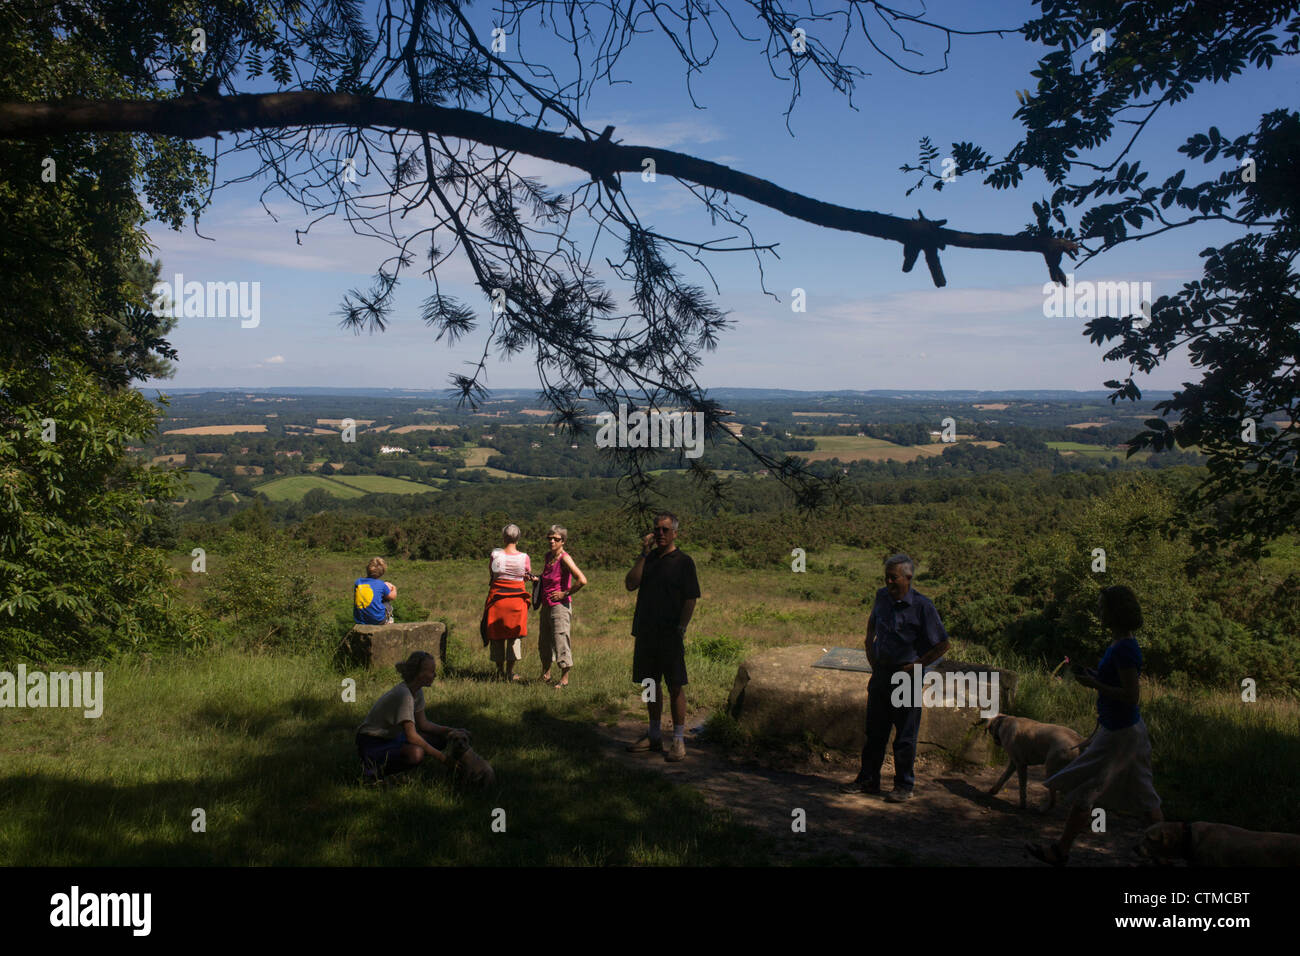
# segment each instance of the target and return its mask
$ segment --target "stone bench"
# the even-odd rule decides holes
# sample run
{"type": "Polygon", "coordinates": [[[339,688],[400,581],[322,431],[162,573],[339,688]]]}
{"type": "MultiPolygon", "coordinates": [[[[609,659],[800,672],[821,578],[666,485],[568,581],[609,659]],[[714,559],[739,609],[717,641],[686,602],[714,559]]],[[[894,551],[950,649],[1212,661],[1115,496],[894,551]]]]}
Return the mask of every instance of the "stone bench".
{"type": "MultiPolygon", "coordinates": [[[[810,731],[831,748],[859,753],[865,741],[865,712],[869,673],[813,667],[826,653],[821,645],[803,645],[768,649],[753,655],[740,664],[728,702],[728,711],[747,732],[763,736],[792,737],[810,731]]],[[[981,717],[980,708],[972,701],[970,706],[923,706],[917,752],[940,749],[980,763],[991,753],[988,737],[976,723],[981,717]]],[[[1011,671],[945,660],[929,670],[939,674],[957,671],[999,674],[999,710],[1006,711],[1014,694],[1016,675],[1011,671]]],[[[966,703],[949,699],[950,704],[966,703]]]]}
{"type": "Polygon", "coordinates": [[[371,669],[391,669],[397,663],[406,659],[414,651],[426,651],[445,661],[446,625],[440,621],[394,623],[379,625],[355,625],[341,643],[338,652],[340,658],[350,664],[371,669]]]}

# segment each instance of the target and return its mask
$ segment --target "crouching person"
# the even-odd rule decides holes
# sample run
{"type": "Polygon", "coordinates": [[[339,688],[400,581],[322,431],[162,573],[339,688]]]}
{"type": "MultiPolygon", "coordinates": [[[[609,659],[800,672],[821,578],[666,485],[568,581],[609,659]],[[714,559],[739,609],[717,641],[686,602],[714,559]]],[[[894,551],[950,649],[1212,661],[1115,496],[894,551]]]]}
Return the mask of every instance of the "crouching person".
{"type": "Polygon", "coordinates": [[[426,716],[423,689],[431,685],[436,675],[436,659],[428,652],[416,651],[395,667],[403,680],[379,698],[357,731],[356,742],[365,778],[374,779],[417,767],[427,756],[446,764],[445,750],[448,736],[455,729],[431,722],[426,716]]]}

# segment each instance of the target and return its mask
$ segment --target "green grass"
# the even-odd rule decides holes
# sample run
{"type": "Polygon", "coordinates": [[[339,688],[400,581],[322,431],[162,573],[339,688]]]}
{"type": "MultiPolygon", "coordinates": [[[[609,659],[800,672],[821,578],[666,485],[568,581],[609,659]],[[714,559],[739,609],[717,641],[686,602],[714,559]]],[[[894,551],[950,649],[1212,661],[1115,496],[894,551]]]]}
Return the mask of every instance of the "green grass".
{"type": "MultiPolygon", "coordinates": [[[[1255,703],[1242,702],[1239,690],[1178,690],[1144,677],[1140,708],[1152,741],[1154,778],[1168,819],[1225,822],[1251,829],[1297,832],[1300,819],[1300,704],[1295,699],[1261,694],[1255,703]]],[[[1096,694],[1071,681],[1050,678],[1047,673],[1020,660],[995,660],[991,661],[1018,672],[1019,680],[1013,712],[1033,719],[1067,725],[1088,736],[1095,725],[1096,694]]]]}
{"type": "Polygon", "coordinates": [[[1144,461],[1152,455],[1150,451],[1141,451],[1136,453],[1130,458],[1126,458],[1126,450],[1122,448],[1111,447],[1072,441],[1050,441],[1045,443],[1049,448],[1061,452],[1070,452],[1081,457],[1108,460],[1114,457],[1123,461],[1127,460],[1139,462],[1144,461]]]}
{"type": "Polygon", "coordinates": [[[473,472],[481,472],[491,477],[511,479],[548,480],[553,480],[554,476],[537,476],[507,471],[493,467],[479,467],[471,469],[462,469],[460,474],[467,474],[473,472]]]}
{"type": "MultiPolygon", "coordinates": [[[[407,479],[375,475],[335,475],[332,480],[367,493],[404,494],[419,494],[440,490],[432,483],[426,484],[407,479]]],[[[429,482],[445,482],[445,479],[430,479],[429,482]]]]}
{"type": "Polygon", "coordinates": [[[905,462],[928,456],[940,454],[948,446],[935,442],[918,446],[904,446],[873,437],[852,435],[815,436],[815,450],[811,452],[795,452],[791,454],[814,461],[822,461],[837,458],[845,462],[861,460],[874,461],[894,460],[905,462]]]}
{"type": "Polygon", "coordinates": [[[313,489],[321,489],[340,498],[362,498],[367,492],[347,485],[324,476],[314,475],[300,475],[275,478],[255,486],[255,490],[264,494],[273,501],[298,501],[313,489]]]}
{"type": "Polygon", "coordinates": [[[189,499],[198,500],[208,498],[213,494],[220,483],[220,479],[215,476],[202,472],[192,471],[186,477],[186,486],[183,490],[181,496],[189,499]]]}
{"type": "Polygon", "coordinates": [[[342,701],[341,679],[319,656],[244,656],[226,652],[198,658],[115,664],[105,667],[105,713],[95,721],[64,710],[26,711],[0,725],[0,865],[642,865],[738,865],[766,863],[765,840],[708,807],[700,795],[657,774],[629,770],[603,755],[587,711],[603,694],[594,686],[561,698],[549,686],[517,687],[485,683],[480,672],[438,681],[426,693],[434,719],[473,730],[476,749],[493,762],[499,783],[487,793],[457,792],[431,764],[378,789],[361,786],[352,735],[372,701],[396,683],[397,675],[356,673],[357,703],[342,701]],[[195,807],[206,813],[206,833],[191,830],[195,807]],[[505,810],[505,833],[490,829],[496,809],[505,810]]]}
{"type": "MultiPolygon", "coordinates": [[[[532,682],[518,687],[487,682],[492,666],[477,639],[487,561],[390,559],[387,575],[408,599],[451,624],[453,667],[426,694],[432,719],[472,729],[476,749],[494,764],[498,789],[484,794],[456,792],[431,765],[383,790],[361,787],[352,737],[369,704],[397,681],[395,673],[336,672],[326,661],[332,640],[314,652],[241,655],[224,649],[185,658],[128,659],[105,666],[105,714],[95,721],[64,710],[6,710],[0,732],[0,865],[518,865],[761,864],[771,861],[772,844],[708,806],[694,788],[672,784],[660,774],[632,770],[606,757],[596,728],[645,716],[638,688],[630,679],[633,597],[622,587],[623,570],[585,566],[581,551],[573,555],[591,582],[575,599],[573,683],[562,695],[535,680],[541,670],[534,631],[518,671],[532,682]],[[189,829],[195,807],[207,812],[207,833],[189,829]],[[506,810],[507,832],[490,831],[495,808],[506,810]],[[355,703],[341,699],[343,678],[356,679],[355,703]]],[[[1300,816],[1300,704],[1261,692],[1259,704],[1244,704],[1233,689],[1186,692],[1144,680],[1142,710],[1153,740],[1155,780],[1169,818],[1226,822],[1253,829],[1294,831],[1300,816]]],[[[877,574],[864,572],[866,553],[843,547],[809,555],[808,572],[732,570],[703,550],[687,548],[697,560],[703,592],[687,640],[691,724],[704,709],[714,713],[705,732],[720,746],[744,740],[743,729],[720,716],[740,661],[761,648],[794,644],[859,647],[877,574]]],[[[1047,674],[1042,662],[990,657],[955,638],[951,658],[1010,667],[1020,675],[1013,712],[1090,732],[1096,694],[1047,674]]],[[[369,554],[303,553],[303,564],[336,618],[369,554]]],[[[227,556],[216,550],[208,555],[208,576],[221,574],[227,556]]],[[[184,575],[186,597],[196,599],[205,576],[184,575]]],[[[189,567],[189,552],[177,552],[178,566],[189,567]]],[[[538,558],[539,542],[522,542],[538,558]]]]}
{"type": "Polygon", "coordinates": [[[485,466],[490,457],[499,453],[496,449],[484,446],[475,446],[458,450],[463,457],[465,467],[474,468],[485,466]]]}
{"type": "Polygon", "coordinates": [[[1112,449],[1100,445],[1071,441],[1050,441],[1045,443],[1051,449],[1059,451],[1063,450],[1109,455],[1114,453],[1112,449]]]}

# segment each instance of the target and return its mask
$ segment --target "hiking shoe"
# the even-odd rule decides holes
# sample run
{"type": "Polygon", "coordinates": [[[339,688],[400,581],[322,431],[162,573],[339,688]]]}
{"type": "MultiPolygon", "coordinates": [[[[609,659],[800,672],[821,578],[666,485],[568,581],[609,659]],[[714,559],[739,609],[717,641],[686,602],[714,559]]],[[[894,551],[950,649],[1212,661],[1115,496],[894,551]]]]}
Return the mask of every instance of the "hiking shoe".
{"type": "Polygon", "coordinates": [[[683,739],[674,737],[670,747],[665,753],[665,760],[669,762],[678,762],[685,759],[686,753],[683,739]]]}
{"type": "Polygon", "coordinates": [[[879,783],[872,783],[855,779],[847,783],[840,785],[838,789],[840,793],[851,794],[859,794],[878,795],[882,792],[879,783]]]}
{"type": "Polygon", "coordinates": [[[913,790],[909,789],[899,789],[895,788],[885,798],[887,803],[901,803],[909,801],[914,798],[913,790]]]}
{"type": "Polygon", "coordinates": [[[662,739],[652,739],[647,733],[633,743],[625,747],[626,752],[633,753],[644,753],[651,752],[662,753],[664,749],[662,739]]]}

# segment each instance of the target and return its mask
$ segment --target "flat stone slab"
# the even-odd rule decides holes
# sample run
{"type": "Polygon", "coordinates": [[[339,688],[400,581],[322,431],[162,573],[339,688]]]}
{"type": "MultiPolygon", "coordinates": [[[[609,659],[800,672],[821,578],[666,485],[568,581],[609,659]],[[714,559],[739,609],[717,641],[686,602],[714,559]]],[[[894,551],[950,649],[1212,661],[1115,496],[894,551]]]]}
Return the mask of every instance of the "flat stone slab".
{"type": "Polygon", "coordinates": [[[864,649],[834,647],[811,666],[821,668],[870,673],[871,669],[864,649]]]}
{"type": "Polygon", "coordinates": [[[379,625],[354,625],[339,647],[339,655],[349,663],[372,669],[389,669],[416,651],[425,651],[437,657],[444,653],[446,626],[440,621],[394,623],[379,625]]]}
{"type": "MultiPolygon", "coordinates": [[[[810,731],[832,748],[860,752],[865,740],[865,714],[869,672],[818,666],[828,652],[818,644],[767,649],[748,658],[740,665],[729,697],[728,711],[748,732],[765,736],[797,736],[810,731]]],[[[980,762],[990,754],[988,737],[977,724],[982,714],[976,700],[966,701],[958,688],[958,694],[940,693],[935,696],[953,706],[923,706],[917,752],[941,749],[980,762]]],[[[938,675],[934,681],[949,673],[998,674],[1000,711],[1006,711],[1014,694],[1016,679],[1014,672],[954,661],[943,661],[926,671],[938,675]]]]}

